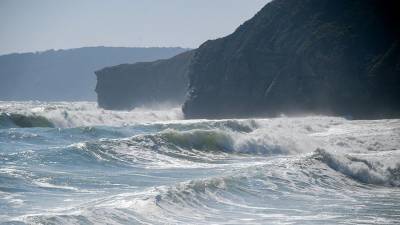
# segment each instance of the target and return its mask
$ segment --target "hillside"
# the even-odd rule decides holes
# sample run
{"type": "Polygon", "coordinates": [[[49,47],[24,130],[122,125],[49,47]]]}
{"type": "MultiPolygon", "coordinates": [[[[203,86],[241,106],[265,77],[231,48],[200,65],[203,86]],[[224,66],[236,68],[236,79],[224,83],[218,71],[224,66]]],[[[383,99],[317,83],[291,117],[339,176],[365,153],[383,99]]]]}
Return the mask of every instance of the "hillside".
{"type": "Polygon", "coordinates": [[[96,82],[94,71],[104,67],[127,63],[143,62],[169,58],[187,50],[180,48],[128,48],[106,47],[86,47],[82,48],[65,50],[51,50],[43,52],[33,53],[12,54],[0,56],[0,100],[30,100],[53,101],[92,101],[96,100],[95,88],[96,82]]]}

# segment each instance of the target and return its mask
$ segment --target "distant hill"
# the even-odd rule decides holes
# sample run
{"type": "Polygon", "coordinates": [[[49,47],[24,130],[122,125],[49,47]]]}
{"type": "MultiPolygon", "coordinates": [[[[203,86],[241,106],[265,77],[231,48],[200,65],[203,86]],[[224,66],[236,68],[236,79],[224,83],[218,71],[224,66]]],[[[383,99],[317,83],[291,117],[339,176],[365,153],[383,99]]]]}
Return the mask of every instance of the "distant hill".
{"type": "Polygon", "coordinates": [[[0,100],[30,100],[53,101],[92,101],[96,100],[96,95],[95,91],[96,81],[95,71],[105,67],[128,63],[145,62],[169,58],[188,50],[181,48],[133,48],[111,47],[86,47],[77,49],[61,50],[51,50],[43,52],[31,53],[10,54],[0,56],[0,100]]]}

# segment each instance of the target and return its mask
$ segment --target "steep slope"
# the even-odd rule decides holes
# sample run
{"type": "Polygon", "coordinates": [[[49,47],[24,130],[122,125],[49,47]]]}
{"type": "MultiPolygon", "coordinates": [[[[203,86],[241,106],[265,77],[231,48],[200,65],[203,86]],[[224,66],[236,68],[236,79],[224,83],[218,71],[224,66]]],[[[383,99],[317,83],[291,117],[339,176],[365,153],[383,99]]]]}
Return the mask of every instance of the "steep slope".
{"type": "Polygon", "coordinates": [[[95,72],[97,76],[97,83],[96,90],[98,97],[98,105],[103,108],[120,110],[131,109],[138,106],[147,105],[155,103],[161,103],[182,104],[184,101],[188,84],[187,74],[190,61],[194,51],[189,51],[180,54],[170,59],[160,60],[153,62],[138,63],[134,64],[125,64],[107,68],[95,72]]]}
{"type": "Polygon", "coordinates": [[[0,56],[0,100],[31,100],[54,101],[82,101],[95,100],[96,96],[94,91],[96,80],[95,76],[93,72],[104,67],[125,63],[130,63],[155,60],[169,58],[187,50],[180,48],[127,48],[105,47],[86,47],[76,49],[49,51],[34,53],[12,54],[0,56]]]}
{"type": "Polygon", "coordinates": [[[395,117],[400,115],[400,67],[399,8],[395,0],[275,0],[267,5],[253,18],[241,26],[231,35],[221,39],[206,42],[197,50],[192,62],[189,74],[190,85],[189,96],[183,108],[186,118],[210,118],[264,116],[275,116],[280,114],[317,113],[347,116],[355,118],[372,118],[395,117]]]}

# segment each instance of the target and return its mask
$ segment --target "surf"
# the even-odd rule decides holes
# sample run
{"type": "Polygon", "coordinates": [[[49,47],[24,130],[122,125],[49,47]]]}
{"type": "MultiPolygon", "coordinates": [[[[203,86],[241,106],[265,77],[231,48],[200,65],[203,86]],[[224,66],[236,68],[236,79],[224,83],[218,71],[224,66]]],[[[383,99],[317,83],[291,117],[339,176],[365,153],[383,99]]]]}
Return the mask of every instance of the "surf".
{"type": "Polygon", "coordinates": [[[0,204],[6,213],[0,216],[0,223],[39,224],[86,224],[104,222],[111,224],[224,224],[275,224],[279,221],[292,224],[306,221],[311,224],[336,224],[344,219],[354,224],[365,222],[372,217],[384,224],[395,224],[400,220],[398,216],[400,196],[400,120],[352,120],[336,117],[317,116],[212,120],[183,120],[179,111],[174,108],[164,109],[144,109],[120,112],[110,112],[100,109],[93,103],[46,103],[36,102],[18,103],[2,102],[0,107],[10,123],[0,129],[0,204]],[[38,117],[54,126],[18,126],[9,116],[18,114],[34,120],[38,117]],[[384,208],[385,213],[374,209],[384,208]]]}

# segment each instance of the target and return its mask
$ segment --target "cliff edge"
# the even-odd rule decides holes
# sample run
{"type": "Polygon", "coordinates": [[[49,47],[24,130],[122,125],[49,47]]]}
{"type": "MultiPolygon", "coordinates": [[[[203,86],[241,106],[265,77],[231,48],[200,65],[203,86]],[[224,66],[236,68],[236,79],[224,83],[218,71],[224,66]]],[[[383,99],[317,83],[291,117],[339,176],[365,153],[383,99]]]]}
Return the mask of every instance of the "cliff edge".
{"type": "Polygon", "coordinates": [[[97,79],[96,91],[99,106],[106,109],[121,110],[126,110],[141,106],[161,103],[182,104],[185,98],[188,85],[188,78],[187,76],[189,64],[194,51],[187,51],[169,59],[152,62],[148,62],[131,64],[124,64],[105,68],[95,72],[97,79]]]}
{"type": "Polygon", "coordinates": [[[242,25],[232,34],[224,38],[205,42],[195,53],[189,71],[189,96],[183,108],[186,118],[215,118],[290,115],[309,113],[345,116],[356,118],[387,118],[400,116],[400,67],[399,8],[395,0],[275,0],[267,5],[253,18],[242,25]]]}

